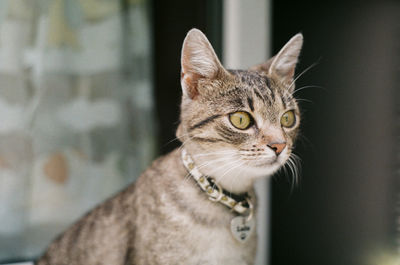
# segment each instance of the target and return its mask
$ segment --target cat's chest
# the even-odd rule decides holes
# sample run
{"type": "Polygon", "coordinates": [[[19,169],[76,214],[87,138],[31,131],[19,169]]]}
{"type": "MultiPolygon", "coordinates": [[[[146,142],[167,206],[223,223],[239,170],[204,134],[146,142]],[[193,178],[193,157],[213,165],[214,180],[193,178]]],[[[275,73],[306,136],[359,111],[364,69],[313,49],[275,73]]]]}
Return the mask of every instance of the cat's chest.
{"type": "Polygon", "coordinates": [[[210,227],[196,227],[196,231],[193,232],[191,236],[194,243],[195,254],[188,260],[190,264],[231,264],[235,265],[238,264],[242,265],[247,264],[252,264],[251,262],[255,248],[255,237],[253,234],[245,244],[237,241],[233,236],[228,223],[225,227],[220,227],[216,228],[210,227]]]}
{"type": "Polygon", "coordinates": [[[139,254],[144,256],[143,260],[148,260],[145,262],[138,262],[138,264],[153,264],[182,264],[199,265],[203,264],[212,265],[219,265],[223,264],[236,265],[249,265],[254,263],[254,259],[256,248],[256,230],[252,233],[248,240],[244,243],[237,241],[232,234],[229,222],[225,222],[214,225],[206,224],[186,213],[170,211],[162,222],[143,222],[141,229],[137,231],[138,239],[138,246],[139,254]],[[147,255],[152,252],[151,256],[147,255]]]}
{"type": "Polygon", "coordinates": [[[253,222],[252,230],[246,242],[240,242],[233,234],[238,231],[232,231],[231,223],[233,219],[238,218],[227,209],[209,200],[203,200],[194,196],[192,191],[192,196],[187,196],[188,199],[184,200],[185,211],[171,211],[170,209],[175,207],[168,207],[164,209],[170,223],[175,229],[178,228],[175,235],[180,234],[179,237],[184,243],[187,250],[187,262],[184,264],[230,264],[234,265],[238,264],[242,265],[249,264],[253,264],[256,246],[256,238],[255,215],[253,218],[253,222]]]}

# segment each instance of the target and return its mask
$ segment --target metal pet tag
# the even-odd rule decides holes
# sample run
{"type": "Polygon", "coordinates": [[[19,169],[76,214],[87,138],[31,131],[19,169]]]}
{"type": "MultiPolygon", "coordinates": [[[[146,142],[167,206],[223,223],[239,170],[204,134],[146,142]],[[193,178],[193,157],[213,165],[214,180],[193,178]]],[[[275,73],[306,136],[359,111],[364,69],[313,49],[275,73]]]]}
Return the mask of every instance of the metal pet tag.
{"type": "Polygon", "coordinates": [[[254,218],[253,218],[248,221],[247,222],[247,217],[239,216],[237,216],[231,220],[231,230],[232,234],[236,240],[237,240],[241,243],[245,243],[251,235],[254,230],[255,223],[254,218]]]}

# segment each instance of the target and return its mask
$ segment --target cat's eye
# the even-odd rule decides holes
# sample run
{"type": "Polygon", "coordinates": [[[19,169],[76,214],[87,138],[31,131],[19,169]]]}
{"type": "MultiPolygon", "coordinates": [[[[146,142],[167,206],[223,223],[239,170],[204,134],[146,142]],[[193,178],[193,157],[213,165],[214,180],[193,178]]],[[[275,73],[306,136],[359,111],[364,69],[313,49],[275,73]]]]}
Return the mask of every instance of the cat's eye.
{"type": "Polygon", "coordinates": [[[248,129],[253,123],[253,120],[249,113],[244,112],[240,111],[239,112],[235,112],[230,114],[229,117],[231,124],[235,127],[242,130],[248,129]]]}
{"type": "Polygon", "coordinates": [[[288,128],[293,127],[295,124],[296,120],[295,115],[293,110],[291,110],[286,112],[281,116],[281,120],[280,121],[282,126],[288,128]]]}

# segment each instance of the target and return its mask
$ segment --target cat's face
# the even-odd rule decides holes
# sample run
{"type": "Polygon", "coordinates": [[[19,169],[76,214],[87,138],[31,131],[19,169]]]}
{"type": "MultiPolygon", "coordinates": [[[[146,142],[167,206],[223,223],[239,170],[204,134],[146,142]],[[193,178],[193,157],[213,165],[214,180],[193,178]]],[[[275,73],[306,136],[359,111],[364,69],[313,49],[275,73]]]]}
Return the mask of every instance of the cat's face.
{"type": "Polygon", "coordinates": [[[225,70],[219,62],[207,39],[200,31],[191,30],[185,40],[182,53],[182,83],[183,93],[181,111],[181,122],[177,134],[202,173],[214,177],[218,183],[226,189],[236,193],[249,189],[255,178],[270,175],[287,163],[292,153],[293,145],[297,134],[300,121],[300,115],[298,106],[293,96],[294,87],[293,80],[294,70],[302,43],[302,35],[297,35],[274,57],[264,64],[255,67],[249,70],[225,70]]]}

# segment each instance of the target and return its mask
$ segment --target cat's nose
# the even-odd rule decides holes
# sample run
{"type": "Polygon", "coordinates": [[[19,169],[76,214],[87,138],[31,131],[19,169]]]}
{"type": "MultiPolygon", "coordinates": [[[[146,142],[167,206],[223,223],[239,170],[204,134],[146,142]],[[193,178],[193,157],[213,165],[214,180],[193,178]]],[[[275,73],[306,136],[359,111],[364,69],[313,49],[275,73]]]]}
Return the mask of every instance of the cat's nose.
{"type": "Polygon", "coordinates": [[[284,143],[273,143],[266,145],[274,151],[277,156],[283,151],[286,146],[286,142],[282,142],[284,143]]]}

